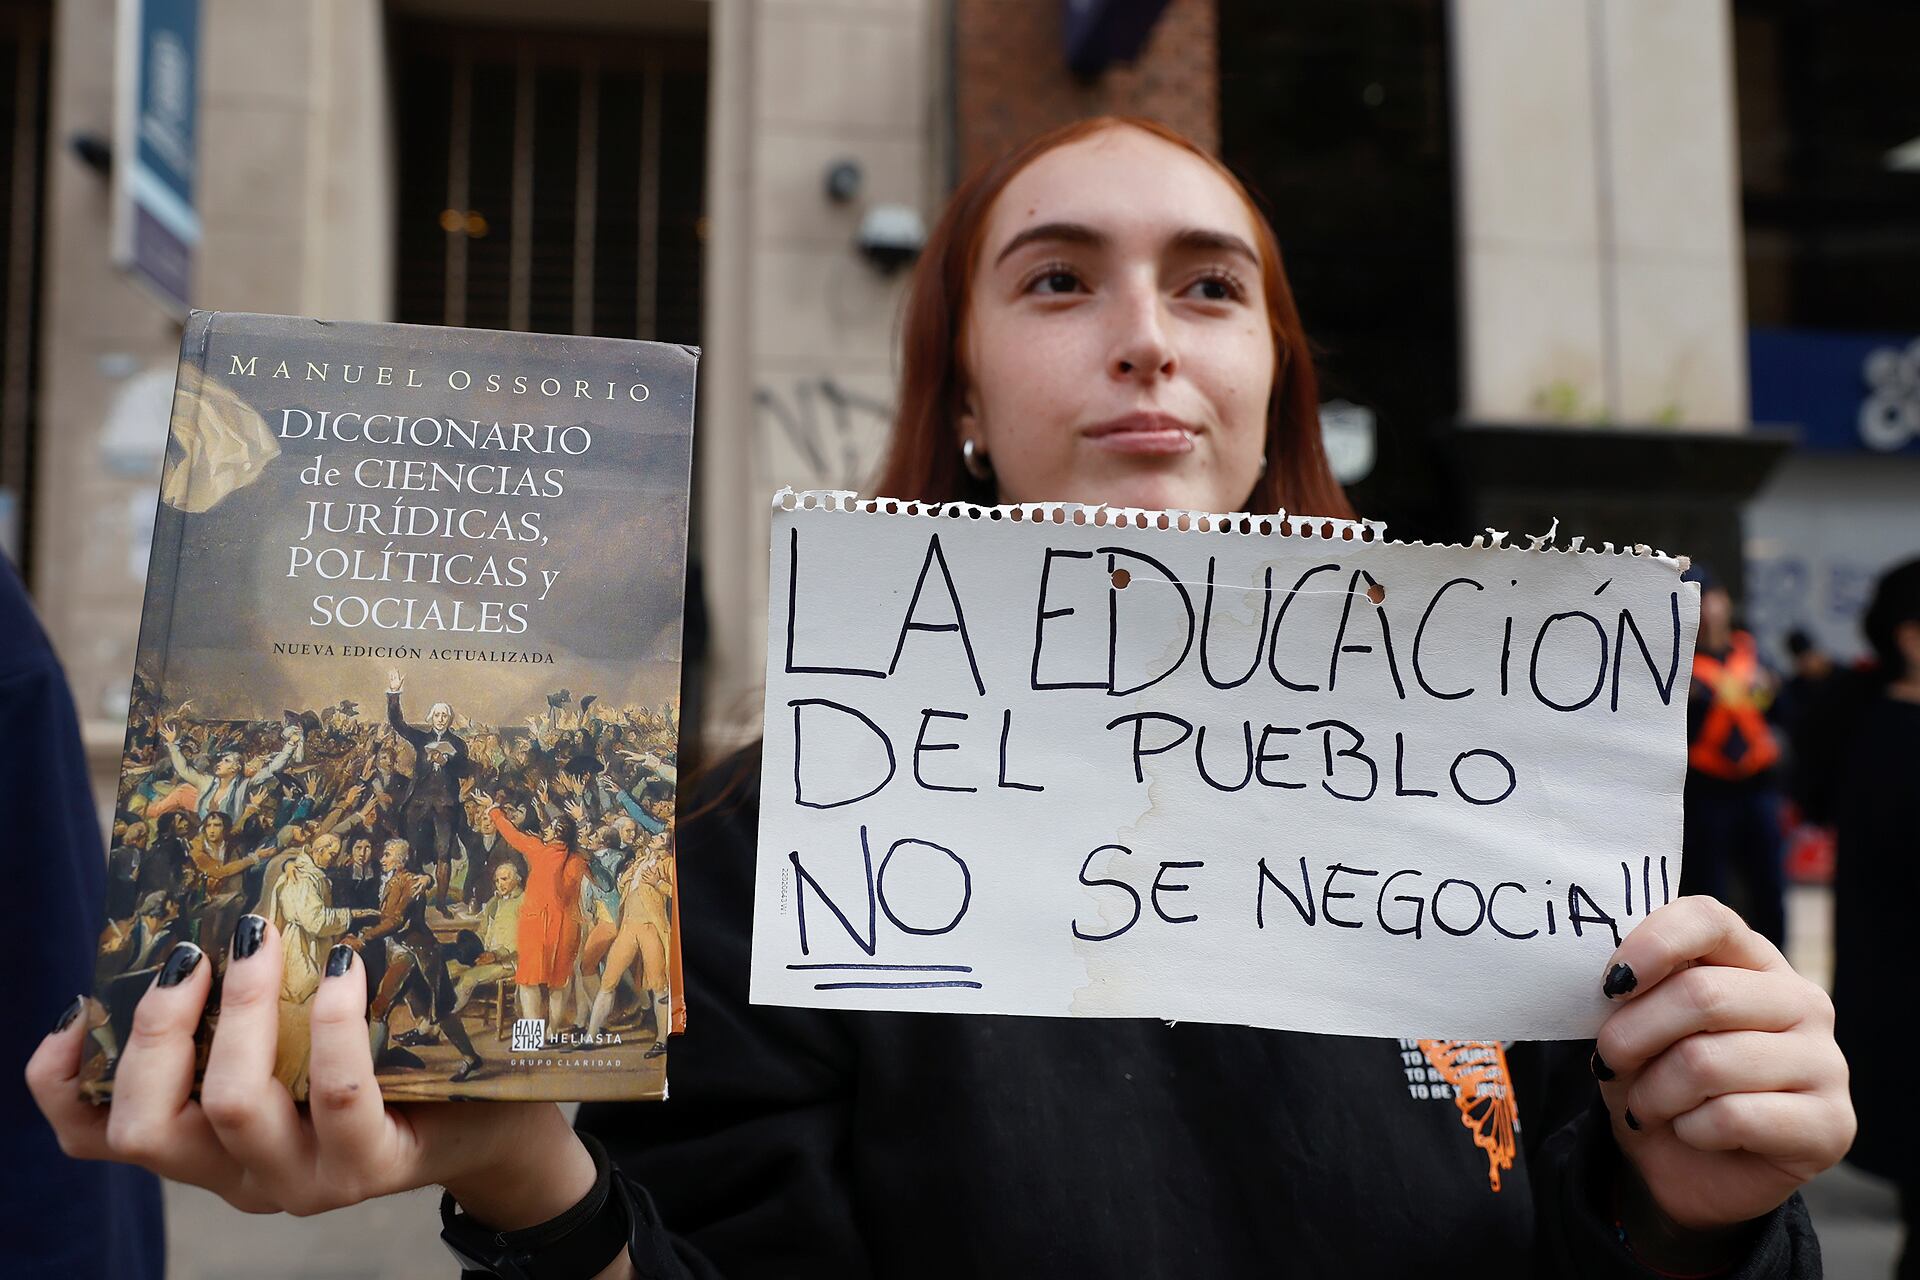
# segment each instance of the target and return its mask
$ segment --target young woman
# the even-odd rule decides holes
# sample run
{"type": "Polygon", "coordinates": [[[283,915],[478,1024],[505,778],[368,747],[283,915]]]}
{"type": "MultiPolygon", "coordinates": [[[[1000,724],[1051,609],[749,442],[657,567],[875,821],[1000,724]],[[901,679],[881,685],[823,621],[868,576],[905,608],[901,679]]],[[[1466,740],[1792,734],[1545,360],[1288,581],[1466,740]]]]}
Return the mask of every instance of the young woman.
{"type": "MultiPolygon", "coordinates": [[[[361,982],[327,980],[313,1005],[312,1108],[303,1114],[269,1081],[279,940],[233,967],[199,1105],[190,1101],[193,1023],[207,988],[204,966],[184,962],[144,999],[109,1112],[77,1100],[78,1032],[51,1035],[28,1070],[37,1097],[71,1152],[142,1163],[252,1209],[312,1212],[425,1183],[443,1183],[461,1209],[450,1236],[497,1275],[510,1270],[501,1250],[525,1249],[535,1275],[759,1276],[1200,1275],[1645,1275],[1642,1261],[1675,1271],[1776,1278],[1818,1274],[1817,1246],[1794,1189],[1845,1152],[1854,1127],[1828,999],[1717,902],[1682,899],[1647,918],[1593,977],[1619,1004],[1594,1045],[1477,1046],[1470,1051],[1502,1065],[1521,1120],[1521,1151],[1500,1180],[1453,1101],[1410,1096],[1401,1043],[1161,1022],[862,1013],[757,1007],[746,999],[755,821],[751,756],[680,823],[690,1032],[674,1050],[671,1103],[583,1109],[579,1124],[615,1150],[616,1178],[551,1106],[382,1107],[367,1058],[361,982]]],[[[1226,170],[1180,137],[1143,122],[1097,120],[1048,134],[970,179],[955,193],[918,266],[905,327],[900,409],[879,492],[923,500],[1073,500],[1131,506],[1349,514],[1320,450],[1310,356],[1268,226],[1226,170]]]]}

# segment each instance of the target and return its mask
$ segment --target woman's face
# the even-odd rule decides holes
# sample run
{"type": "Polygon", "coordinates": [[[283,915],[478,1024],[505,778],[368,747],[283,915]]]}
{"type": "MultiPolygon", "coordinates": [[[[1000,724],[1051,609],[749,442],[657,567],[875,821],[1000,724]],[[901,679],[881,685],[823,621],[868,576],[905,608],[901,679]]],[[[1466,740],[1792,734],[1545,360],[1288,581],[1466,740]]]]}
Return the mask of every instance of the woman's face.
{"type": "Polygon", "coordinates": [[[1233,188],[1198,157],[1142,131],[1121,127],[1052,150],[1010,180],[989,212],[962,341],[969,385],[959,433],[989,455],[1001,502],[1075,501],[1137,507],[1227,511],[1242,510],[1261,472],[1275,359],[1251,215],[1233,188]]]}

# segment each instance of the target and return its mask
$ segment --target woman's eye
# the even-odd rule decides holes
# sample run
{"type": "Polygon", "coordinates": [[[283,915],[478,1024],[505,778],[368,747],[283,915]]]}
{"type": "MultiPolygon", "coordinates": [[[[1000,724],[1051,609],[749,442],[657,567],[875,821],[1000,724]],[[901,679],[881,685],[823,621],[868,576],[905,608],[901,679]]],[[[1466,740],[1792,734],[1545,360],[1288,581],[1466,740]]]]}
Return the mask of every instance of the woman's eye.
{"type": "Polygon", "coordinates": [[[1040,294],[1062,294],[1074,292],[1082,285],[1079,277],[1071,271],[1063,268],[1056,268],[1047,270],[1035,276],[1028,285],[1029,291],[1040,294]]]}
{"type": "Polygon", "coordinates": [[[1216,275],[1204,277],[1188,287],[1190,291],[1199,290],[1198,296],[1207,301],[1218,302],[1235,301],[1243,295],[1239,284],[1229,277],[1216,275]]]}

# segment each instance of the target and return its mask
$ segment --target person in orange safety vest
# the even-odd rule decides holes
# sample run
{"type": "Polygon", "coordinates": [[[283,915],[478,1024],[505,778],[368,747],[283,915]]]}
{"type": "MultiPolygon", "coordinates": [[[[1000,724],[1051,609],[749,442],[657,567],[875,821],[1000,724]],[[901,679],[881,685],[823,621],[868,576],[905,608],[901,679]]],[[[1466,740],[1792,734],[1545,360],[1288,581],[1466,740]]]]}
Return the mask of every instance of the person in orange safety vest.
{"type": "Polygon", "coordinates": [[[1781,753],[1763,711],[1772,695],[1772,678],[1760,662],[1756,642],[1748,632],[1734,630],[1726,649],[1717,655],[1698,647],[1693,662],[1694,688],[1703,691],[1704,712],[1689,740],[1688,767],[1719,779],[1737,781],[1752,778],[1774,767],[1781,753]]]}

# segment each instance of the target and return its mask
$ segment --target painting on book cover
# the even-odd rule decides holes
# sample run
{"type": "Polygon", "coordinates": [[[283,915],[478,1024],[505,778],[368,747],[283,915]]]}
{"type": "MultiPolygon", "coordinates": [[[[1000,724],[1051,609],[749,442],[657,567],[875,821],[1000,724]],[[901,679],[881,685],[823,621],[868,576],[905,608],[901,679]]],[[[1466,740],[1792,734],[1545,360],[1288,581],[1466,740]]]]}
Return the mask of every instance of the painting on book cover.
{"type": "Polygon", "coordinates": [[[678,764],[680,656],[695,350],[604,339],[196,313],[187,325],[159,505],[113,831],[84,1079],[95,1096],[109,1095],[137,1002],[174,946],[191,941],[213,962],[214,986],[200,1036],[202,1061],[219,1017],[219,989],[243,915],[261,915],[277,927],[283,961],[277,1077],[305,1096],[309,1007],[341,945],[358,955],[377,1079],[388,1099],[663,1097],[667,1037],[686,1017],[680,1004],[673,819],[678,764]]]}

